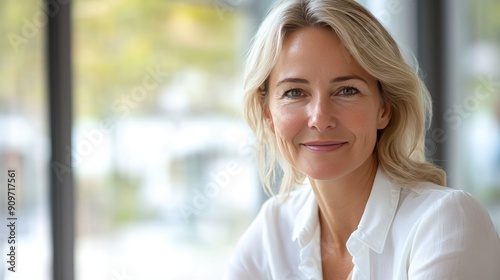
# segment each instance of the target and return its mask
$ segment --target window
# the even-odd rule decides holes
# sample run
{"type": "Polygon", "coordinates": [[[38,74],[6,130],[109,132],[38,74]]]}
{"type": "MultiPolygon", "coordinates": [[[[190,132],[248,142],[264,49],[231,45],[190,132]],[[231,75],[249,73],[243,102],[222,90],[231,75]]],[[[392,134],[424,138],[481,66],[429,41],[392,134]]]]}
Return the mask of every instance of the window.
{"type": "Polygon", "coordinates": [[[73,154],[77,195],[76,214],[76,279],[112,279],[124,275],[140,279],[220,279],[226,262],[236,241],[253,217],[262,201],[252,153],[252,136],[242,117],[242,58],[251,34],[251,10],[241,2],[232,6],[221,1],[148,1],[129,0],[125,1],[74,1],[75,114],[73,154]]]}
{"type": "Polygon", "coordinates": [[[461,1],[457,3],[449,4],[450,8],[449,25],[450,30],[449,45],[449,93],[452,98],[449,105],[443,115],[444,120],[450,128],[451,145],[450,161],[452,165],[451,171],[453,184],[470,192],[486,206],[499,233],[500,231],[500,94],[500,69],[497,64],[500,59],[500,21],[497,16],[500,11],[500,2],[491,0],[482,0],[478,1],[461,1]]]}
{"type": "Polygon", "coordinates": [[[0,266],[0,279],[49,279],[51,256],[49,202],[48,197],[49,147],[44,54],[44,30],[46,20],[42,5],[37,1],[18,1],[8,0],[0,2],[0,33],[4,35],[0,39],[0,179],[2,188],[0,198],[0,218],[2,225],[0,229],[0,251],[2,255],[0,266]],[[15,183],[11,194],[8,194],[7,173],[10,169],[15,170],[15,183]],[[7,220],[8,217],[17,219],[13,228],[7,227],[12,220],[7,220]],[[15,205],[8,204],[8,195],[14,198],[15,205]],[[9,216],[8,205],[14,206],[14,212],[9,216]],[[15,259],[12,264],[12,255],[11,245],[15,247],[14,253],[15,259]],[[8,271],[9,267],[16,272],[8,271]]]}

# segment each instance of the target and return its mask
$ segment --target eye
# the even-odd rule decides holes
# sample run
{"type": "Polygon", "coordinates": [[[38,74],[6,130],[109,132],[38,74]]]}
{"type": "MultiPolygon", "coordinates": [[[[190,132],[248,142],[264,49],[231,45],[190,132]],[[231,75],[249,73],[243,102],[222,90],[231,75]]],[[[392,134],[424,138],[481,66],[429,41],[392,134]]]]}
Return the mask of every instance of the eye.
{"type": "Polygon", "coordinates": [[[357,88],[349,86],[341,88],[338,94],[338,95],[343,96],[352,96],[359,93],[359,90],[357,88]]]}
{"type": "Polygon", "coordinates": [[[292,89],[285,91],[285,93],[283,95],[284,97],[292,99],[296,99],[302,97],[303,95],[302,91],[298,89],[292,89]]]}

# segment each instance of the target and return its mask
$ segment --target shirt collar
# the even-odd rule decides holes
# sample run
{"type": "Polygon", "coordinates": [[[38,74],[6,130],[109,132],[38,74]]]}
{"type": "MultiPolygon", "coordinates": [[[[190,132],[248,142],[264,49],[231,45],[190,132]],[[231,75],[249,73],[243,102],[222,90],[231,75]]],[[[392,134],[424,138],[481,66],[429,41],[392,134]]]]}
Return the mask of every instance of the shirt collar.
{"type": "Polygon", "coordinates": [[[313,234],[315,229],[319,226],[318,213],[318,207],[317,202],[311,188],[309,186],[308,190],[302,190],[307,192],[307,197],[302,205],[293,205],[297,207],[300,207],[297,212],[292,238],[293,241],[298,240],[300,245],[304,246],[309,240],[313,238],[313,234]]]}
{"type": "MultiPolygon", "coordinates": [[[[357,230],[350,236],[358,239],[377,253],[381,253],[385,245],[386,239],[395,214],[399,200],[400,192],[400,188],[391,181],[381,167],[379,167],[376,174],[369,198],[357,230]]],[[[318,206],[312,190],[307,190],[308,194],[304,204],[297,207],[301,207],[297,212],[292,238],[294,241],[298,239],[302,247],[313,238],[315,229],[319,226],[318,215],[318,206]]]]}
{"type": "MultiPolygon", "coordinates": [[[[347,243],[347,248],[353,257],[353,261],[360,271],[354,270],[353,279],[362,278],[362,274],[367,279],[369,274],[368,267],[364,265],[362,260],[367,252],[366,246],[378,253],[382,253],[399,202],[400,188],[389,179],[383,170],[379,167],[377,171],[369,198],[362,217],[357,229],[350,237],[347,243]]],[[[299,268],[305,275],[314,276],[321,275],[321,270],[320,233],[317,202],[311,187],[307,190],[301,190],[307,193],[304,201],[293,206],[299,208],[294,211],[297,214],[292,236],[292,241],[297,241],[301,249],[300,253],[301,261],[299,268]],[[311,258],[315,260],[311,262],[311,258]]],[[[312,279],[316,277],[308,277],[312,279]]]]}
{"type": "Polygon", "coordinates": [[[295,223],[292,236],[292,241],[297,241],[300,247],[300,262],[298,269],[309,279],[321,279],[322,271],[321,260],[320,237],[320,230],[318,216],[318,206],[313,192],[311,188],[304,190],[306,196],[304,201],[295,205],[294,206],[299,208],[294,210],[296,214],[295,223]]]}
{"type": "Polygon", "coordinates": [[[375,178],[369,199],[357,230],[353,233],[347,243],[349,250],[353,249],[355,251],[355,243],[354,239],[357,239],[374,251],[378,253],[382,253],[391,225],[397,209],[401,189],[391,181],[383,170],[379,167],[375,178]]]}

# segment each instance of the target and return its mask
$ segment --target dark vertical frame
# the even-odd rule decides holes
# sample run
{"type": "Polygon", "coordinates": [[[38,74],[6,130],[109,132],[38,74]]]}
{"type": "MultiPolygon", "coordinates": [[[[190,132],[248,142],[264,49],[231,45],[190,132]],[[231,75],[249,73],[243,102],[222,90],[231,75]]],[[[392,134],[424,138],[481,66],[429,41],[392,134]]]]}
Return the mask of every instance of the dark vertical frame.
{"type": "Polygon", "coordinates": [[[47,23],[47,48],[46,52],[47,58],[46,64],[48,68],[48,85],[50,124],[51,150],[50,190],[52,227],[53,275],[53,280],[74,280],[74,193],[70,154],[71,145],[72,110],[71,55],[71,27],[70,0],[45,0],[46,11],[54,11],[48,14],[47,23]],[[59,164],[64,167],[64,171],[58,173],[53,170],[54,164],[59,164]]]}
{"type": "Polygon", "coordinates": [[[436,164],[447,170],[447,164],[446,160],[448,157],[447,148],[447,144],[443,135],[449,135],[447,126],[444,121],[443,115],[446,108],[447,101],[446,82],[447,76],[445,71],[447,63],[446,58],[446,23],[447,17],[445,0],[420,0],[416,2],[417,7],[418,29],[417,39],[418,45],[417,55],[419,63],[424,75],[424,81],[431,94],[433,102],[433,117],[431,127],[427,134],[426,148],[428,157],[436,164]]]}

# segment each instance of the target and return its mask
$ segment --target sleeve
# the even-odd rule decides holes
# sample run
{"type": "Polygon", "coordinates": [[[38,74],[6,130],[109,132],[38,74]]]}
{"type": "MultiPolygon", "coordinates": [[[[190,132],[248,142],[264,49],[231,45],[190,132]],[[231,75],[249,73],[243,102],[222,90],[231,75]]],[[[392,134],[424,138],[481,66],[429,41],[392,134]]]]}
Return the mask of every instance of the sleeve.
{"type": "Polygon", "coordinates": [[[408,275],[408,279],[413,280],[436,279],[447,279],[468,280],[472,279],[491,280],[500,280],[500,240],[488,214],[470,195],[462,191],[453,191],[438,201],[427,210],[421,218],[414,238],[410,260],[408,275]]]}
{"type": "Polygon", "coordinates": [[[265,233],[267,229],[266,220],[273,202],[272,198],[263,205],[259,213],[252,223],[242,236],[238,242],[235,251],[227,264],[223,280],[245,280],[266,279],[270,279],[268,274],[269,268],[266,244],[265,243],[265,233]]]}

